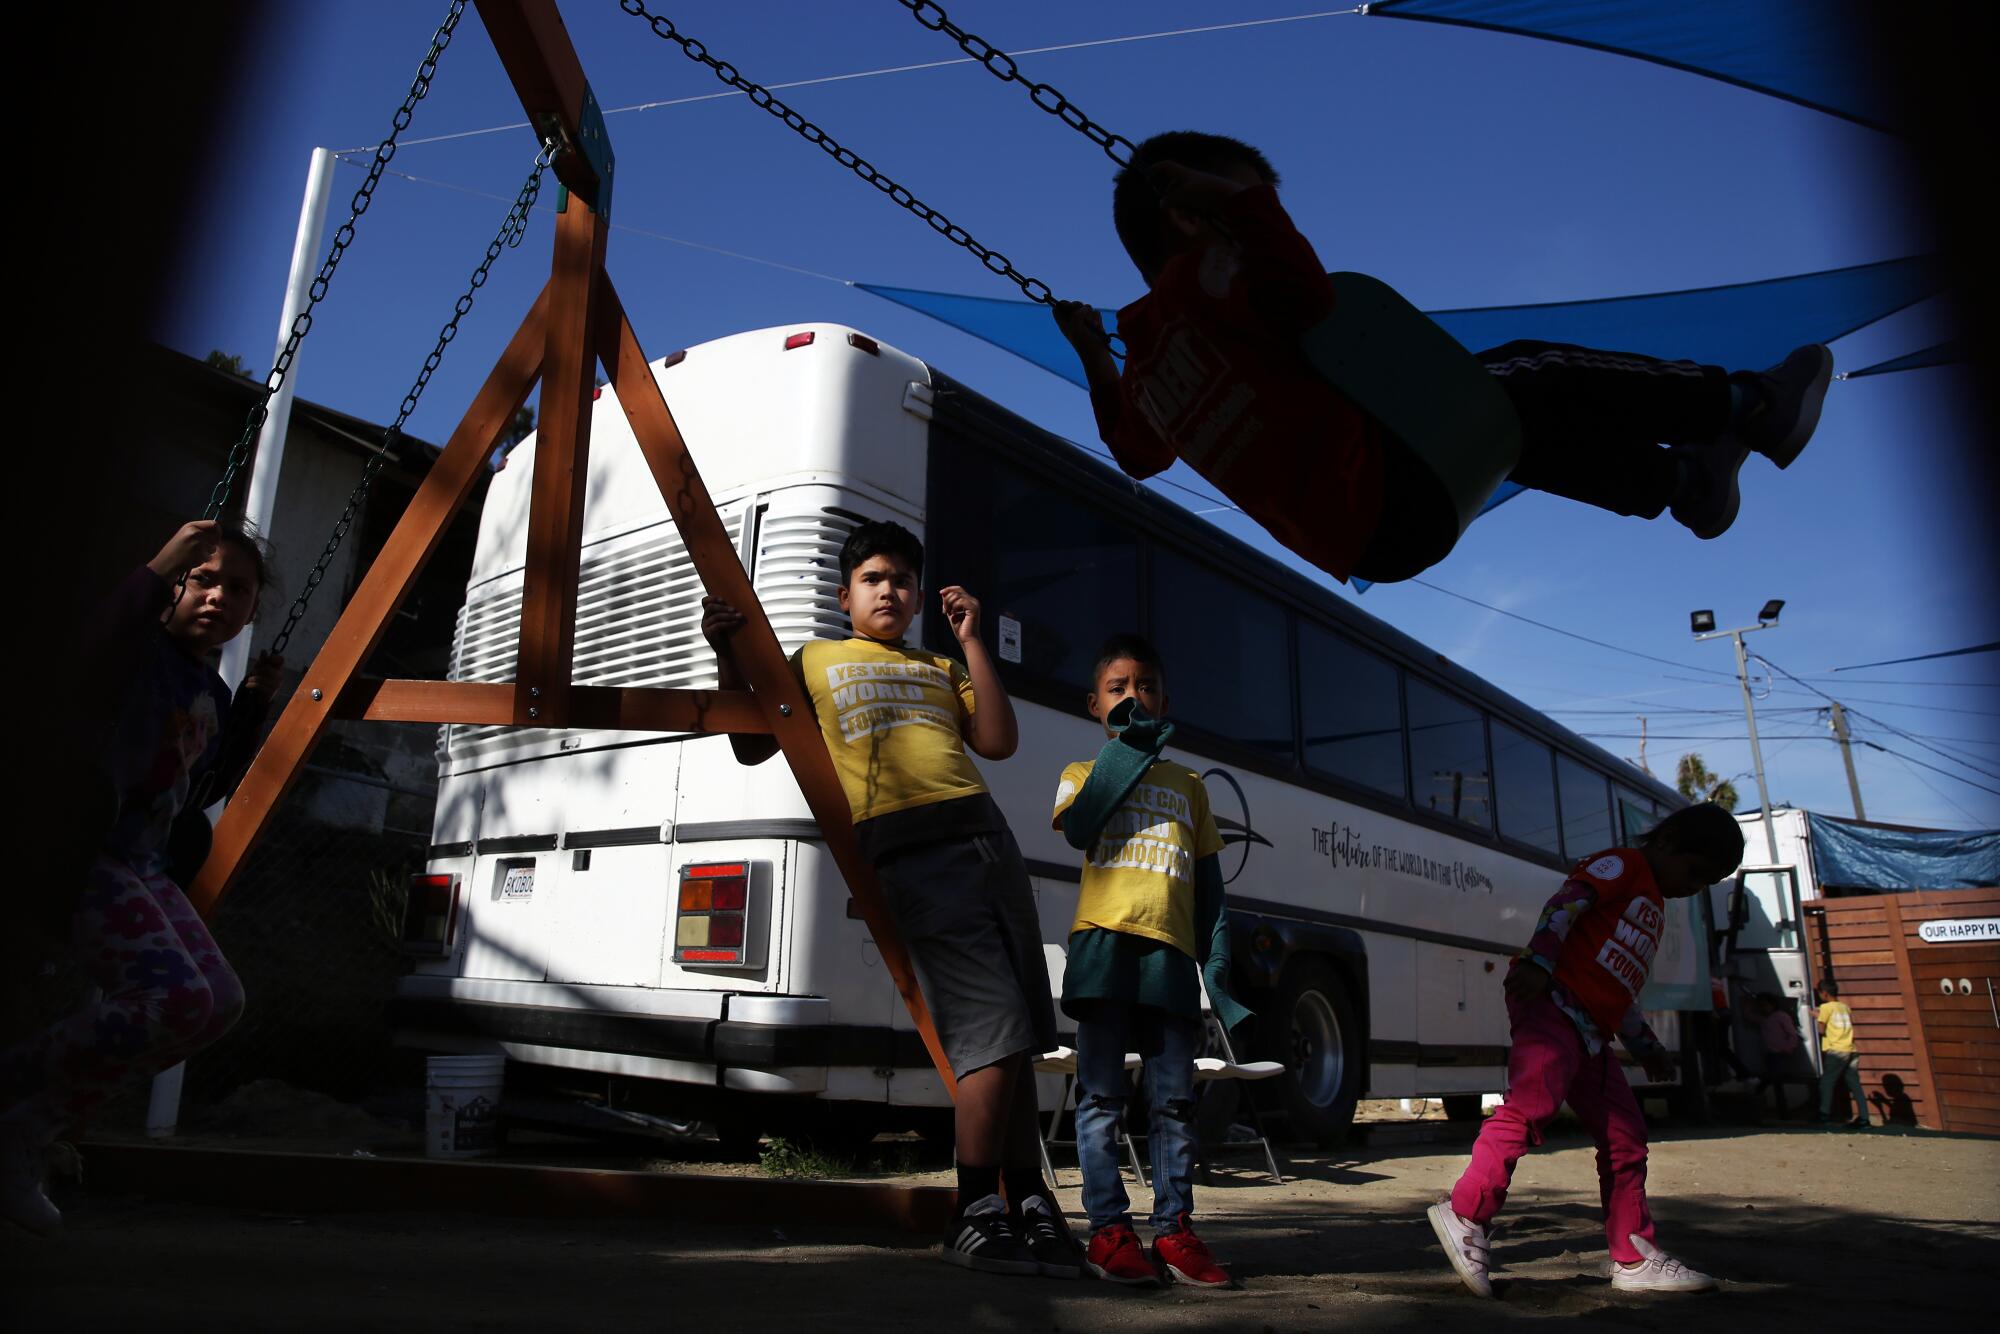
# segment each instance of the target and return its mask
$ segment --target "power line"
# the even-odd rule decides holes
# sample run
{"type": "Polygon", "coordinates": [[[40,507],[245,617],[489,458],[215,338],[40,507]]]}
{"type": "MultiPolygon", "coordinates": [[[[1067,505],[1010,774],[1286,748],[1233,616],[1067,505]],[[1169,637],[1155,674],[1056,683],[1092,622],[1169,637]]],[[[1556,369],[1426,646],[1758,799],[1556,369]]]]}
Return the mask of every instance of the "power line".
{"type": "Polygon", "coordinates": [[[1856,743],[1895,757],[1909,764],[1913,764],[1953,779],[1968,786],[1999,796],[2000,788],[1989,787],[1909,756],[1873,741],[1856,738],[1856,743]]]}
{"type": "MultiPolygon", "coordinates": [[[[1346,8],[1097,39],[1018,50],[1015,55],[1037,55],[1312,20],[1357,14],[1360,7],[1346,8]]],[[[771,91],[784,90],[976,63],[970,56],[844,73],[766,85],[771,91]]],[[[741,92],[733,90],[639,103],[603,110],[605,116],[658,109],[741,96],[741,92]]],[[[515,122],[402,141],[402,147],[453,141],[530,128],[529,122],[515,122]]],[[[338,154],[374,151],[371,147],[340,150],[338,154]]]]}
{"type": "Polygon", "coordinates": [[[1733,674],[1716,669],[1710,669],[1648,654],[1570,631],[1445,588],[1421,578],[1414,578],[1407,581],[1507,617],[1565,637],[1617,652],[1678,668],[1709,673],[1716,676],[1733,679],[1733,674]]]}
{"type": "MultiPolygon", "coordinates": [[[[1917,745],[1923,749],[1982,775],[2000,781],[2000,774],[1953,756],[1880,719],[1849,708],[1848,712],[1917,745]]],[[[1756,657],[1768,667],[1812,691],[1832,704],[1844,704],[1817,687],[1809,685],[1762,654],[1756,657]]]]}

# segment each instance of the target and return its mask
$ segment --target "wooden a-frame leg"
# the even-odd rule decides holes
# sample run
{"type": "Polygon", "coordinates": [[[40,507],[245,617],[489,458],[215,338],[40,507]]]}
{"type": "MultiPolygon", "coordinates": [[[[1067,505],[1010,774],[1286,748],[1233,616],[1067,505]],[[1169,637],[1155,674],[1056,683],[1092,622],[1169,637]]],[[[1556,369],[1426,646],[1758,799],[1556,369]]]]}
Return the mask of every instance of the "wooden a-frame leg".
{"type": "Polygon", "coordinates": [[[333,717],[342,694],[373,652],[404,599],[485,468],[488,455],[538,379],[544,348],[550,291],[546,287],[534,303],[313,661],[218,823],[210,855],[186,893],[202,916],[211,917],[242,861],[333,717]]]}
{"type": "Polygon", "coordinates": [[[624,310],[606,276],[598,300],[601,323],[597,344],[615,394],[680,532],[688,555],[708,592],[729,602],[747,622],[737,637],[737,659],[798,782],[820,830],[943,1082],[955,1097],[956,1084],[929,1015],[907,951],[895,927],[870,864],[860,853],[846,799],[809,702],[790,670],[749,579],[660,390],[624,310]]]}
{"type": "Polygon", "coordinates": [[[607,221],[572,194],[558,215],[552,260],[541,397],[534,457],[515,677],[515,724],[561,728],[569,724],[572,663],[596,362],[594,306],[598,299],[607,237],[607,221]]]}

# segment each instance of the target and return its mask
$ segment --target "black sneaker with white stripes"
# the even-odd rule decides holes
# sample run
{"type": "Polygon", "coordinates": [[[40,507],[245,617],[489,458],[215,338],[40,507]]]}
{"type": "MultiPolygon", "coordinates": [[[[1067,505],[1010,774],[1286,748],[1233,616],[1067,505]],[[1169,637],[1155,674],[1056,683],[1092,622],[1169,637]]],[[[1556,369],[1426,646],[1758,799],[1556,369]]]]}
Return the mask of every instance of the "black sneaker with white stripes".
{"type": "Polygon", "coordinates": [[[991,1194],[968,1205],[950,1224],[942,1247],[941,1258],[950,1263],[978,1271],[1001,1274],[1034,1275],[1041,1273],[1041,1266],[1010,1223],[1005,1203],[999,1194],[991,1194]]]}
{"type": "Polygon", "coordinates": [[[1035,1195],[1024,1200],[1015,1221],[1042,1276],[1069,1279],[1081,1278],[1083,1270],[1083,1251],[1059,1210],[1045,1196],[1035,1195]]]}

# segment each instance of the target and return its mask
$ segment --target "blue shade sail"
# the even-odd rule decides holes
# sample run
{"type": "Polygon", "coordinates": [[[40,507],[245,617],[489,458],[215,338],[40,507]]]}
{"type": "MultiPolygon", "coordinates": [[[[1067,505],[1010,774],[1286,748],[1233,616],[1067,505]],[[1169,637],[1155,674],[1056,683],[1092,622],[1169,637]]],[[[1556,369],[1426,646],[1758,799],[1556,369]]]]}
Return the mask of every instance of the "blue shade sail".
{"type": "MultiPolygon", "coordinates": [[[[1915,256],[1853,267],[1724,286],[1568,302],[1432,311],[1426,313],[1469,350],[1478,351],[1522,337],[1722,365],[1731,369],[1770,366],[1803,342],[1830,342],[1943,290],[1943,268],[1933,256],[1915,256]]],[[[1010,352],[1083,388],[1086,384],[1078,358],[1056,328],[1050,309],[1034,302],[857,283],[862,290],[925,314],[1010,352]]],[[[1116,309],[1100,308],[1108,327],[1115,324],[1116,309]]]]}
{"type": "Polygon", "coordinates": [[[1378,0],[1364,8],[1368,15],[1452,24],[1565,43],[1648,61],[1770,95],[1877,129],[1897,130],[1895,107],[1867,66],[1864,44],[1871,19],[1888,12],[1880,0],[1733,0],[1720,4],[1663,4],[1655,0],[1378,0]]]}

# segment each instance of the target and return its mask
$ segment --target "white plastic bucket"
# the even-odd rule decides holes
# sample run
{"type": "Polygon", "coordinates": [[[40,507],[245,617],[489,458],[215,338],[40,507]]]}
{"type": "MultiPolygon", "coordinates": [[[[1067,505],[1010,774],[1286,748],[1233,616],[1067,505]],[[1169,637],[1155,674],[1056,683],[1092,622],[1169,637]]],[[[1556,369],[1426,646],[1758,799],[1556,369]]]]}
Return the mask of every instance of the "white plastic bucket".
{"type": "Polygon", "coordinates": [[[426,1155],[432,1158],[467,1158],[491,1154],[496,1147],[506,1056],[496,1055],[431,1056],[427,1063],[426,1155]]]}

